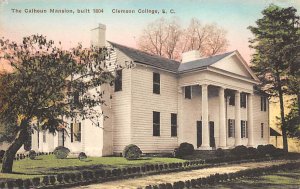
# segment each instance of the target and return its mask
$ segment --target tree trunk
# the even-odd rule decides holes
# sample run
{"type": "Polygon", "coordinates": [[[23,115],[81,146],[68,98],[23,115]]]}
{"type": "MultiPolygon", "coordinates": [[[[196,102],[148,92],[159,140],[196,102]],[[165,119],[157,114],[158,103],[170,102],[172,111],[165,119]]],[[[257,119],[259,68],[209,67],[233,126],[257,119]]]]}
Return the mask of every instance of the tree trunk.
{"type": "Polygon", "coordinates": [[[27,128],[27,124],[22,121],[20,128],[15,139],[6,151],[4,155],[2,164],[2,168],[1,172],[4,173],[12,173],[13,161],[15,156],[17,152],[22,146],[26,140],[28,140],[29,135],[28,132],[27,128]]]}
{"type": "Polygon", "coordinates": [[[283,141],[283,149],[287,154],[288,150],[288,144],[286,130],[286,125],[285,118],[284,107],[283,94],[282,90],[281,85],[279,85],[278,92],[279,92],[280,108],[281,122],[281,126],[283,141]]]}

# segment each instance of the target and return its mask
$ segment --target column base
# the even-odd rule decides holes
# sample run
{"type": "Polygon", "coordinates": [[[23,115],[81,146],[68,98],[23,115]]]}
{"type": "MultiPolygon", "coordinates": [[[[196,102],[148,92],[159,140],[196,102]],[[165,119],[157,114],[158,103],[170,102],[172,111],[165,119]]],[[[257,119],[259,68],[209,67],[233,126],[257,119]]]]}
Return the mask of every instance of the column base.
{"type": "Polygon", "coordinates": [[[212,147],[206,146],[208,147],[204,146],[202,146],[195,149],[196,150],[212,150],[212,147]]]}
{"type": "Polygon", "coordinates": [[[229,147],[227,146],[220,146],[216,147],[217,150],[219,148],[224,149],[229,149],[229,147]]]}

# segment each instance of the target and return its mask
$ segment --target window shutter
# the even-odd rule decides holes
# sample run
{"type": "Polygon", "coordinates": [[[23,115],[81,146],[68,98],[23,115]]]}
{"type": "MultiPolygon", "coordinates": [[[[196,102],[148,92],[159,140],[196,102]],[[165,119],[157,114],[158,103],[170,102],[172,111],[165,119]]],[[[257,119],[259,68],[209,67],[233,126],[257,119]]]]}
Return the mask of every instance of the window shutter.
{"type": "Polygon", "coordinates": [[[241,138],[243,138],[244,129],[243,125],[243,121],[241,121],[241,138]]]}
{"type": "Polygon", "coordinates": [[[230,128],[230,119],[228,119],[228,137],[231,137],[230,128]]]}
{"type": "Polygon", "coordinates": [[[235,137],[235,120],[232,120],[233,124],[233,137],[235,137]]]}
{"type": "Polygon", "coordinates": [[[246,120],[245,124],[246,126],[246,138],[248,138],[248,122],[246,120]]]}

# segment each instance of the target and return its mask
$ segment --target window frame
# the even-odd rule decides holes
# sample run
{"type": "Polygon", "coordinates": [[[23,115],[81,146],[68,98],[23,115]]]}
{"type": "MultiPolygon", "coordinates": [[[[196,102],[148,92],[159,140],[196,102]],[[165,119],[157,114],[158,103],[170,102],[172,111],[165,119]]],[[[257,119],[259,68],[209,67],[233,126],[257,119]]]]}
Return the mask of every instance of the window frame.
{"type": "Polygon", "coordinates": [[[241,138],[248,138],[248,130],[247,121],[243,120],[241,120],[241,138]]]}
{"type": "Polygon", "coordinates": [[[240,96],[240,107],[243,108],[247,108],[247,94],[245,93],[241,93],[240,96]]]}
{"type": "Polygon", "coordinates": [[[115,73],[114,88],[114,92],[122,91],[122,82],[123,76],[122,69],[118,69],[120,70],[116,70],[115,73]]]}
{"type": "Polygon", "coordinates": [[[261,96],[261,111],[266,112],[267,110],[267,97],[261,96]]]}
{"type": "Polygon", "coordinates": [[[153,112],[153,131],[152,135],[155,136],[160,136],[160,112],[154,111],[153,112]],[[158,117],[158,118],[156,117],[157,115],[158,117]],[[156,122],[157,121],[159,122],[156,122]]]}
{"type": "Polygon", "coordinates": [[[47,141],[47,133],[44,129],[42,137],[43,141],[43,143],[46,143],[47,141]]]}
{"type": "Polygon", "coordinates": [[[178,133],[177,132],[178,123],[177,118],[177,114],[175,113],[171,113],[171,137],[177,137],[178,133]],[[175,122],[174,120],[175,118],[175,122]]]}
{"type": "Polygon", "coordinates": [[[160,94],[160,84],[161,82],[160,77],[160,73],[156,72],[153,72],[153,94],[160,94]]]}
{"type": "Polygon", "coordinates": [[[228,119],[228,138],[234,138],[235,136],[235,120],[233,119],[228,119]]]}
{"type": "Polygon", "coordinates": [[[192,99],[192,86],[185,86],[184,89],[184,98],[187,99],[192,99]],[[189,96],[187,96],[187,91],[189,91],[189,96]],[[186,89],[190,88],[189,89],[189,90],[186,89]]]}
{"type": "Polygon", "coordinates": [[[227,96],[229,97],[228,102],[229,105],[231,106],[235,106],[235,94],[234,93],[231,93],[227,96]]]}
{"type": "Polygon", "coordinates": [[[78,142],[80,143],[82,140],[82,127],[81,122],[77,123],[70,123],[70,129],[71,143],[78,142]],[[76,134],[74,131],[75,124],[76,125],[78,125],[78,130],[76,134]]]}
{"type": "Polygon", "coordinates": [[[261,138],[264,138],[264,123],[261,123],[261,138]]]}

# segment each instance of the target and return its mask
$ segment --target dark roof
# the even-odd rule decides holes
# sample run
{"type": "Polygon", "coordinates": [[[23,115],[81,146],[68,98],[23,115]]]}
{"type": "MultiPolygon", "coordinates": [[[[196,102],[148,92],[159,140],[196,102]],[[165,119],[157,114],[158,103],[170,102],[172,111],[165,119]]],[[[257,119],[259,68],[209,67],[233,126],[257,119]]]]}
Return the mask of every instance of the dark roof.
{"type": "Polygon", "coordinates": [[[196,60],[194,61],[183,63],[180,65],[178,71],[181,72],[187,71],[190,70],[197,69],[202,67],[206,67],[211,65],[215,63],[229,55],[235,51],[231,51],[233,52],[229,52],[222,54],[213,56],[201,59],[196,60]]]}
{"type": "Polygon", "coordinates": [[[146,52],[122,45],[112,42],[108,41],[111,45],[121,51],[135,62],[141,63],[144,64],[163,69],[174,72],[182,72],[199,68],[206,67],[215,63],[229,55],[235,51],[233,51],[222,54],[209,57],[189,62],[183,63],[181,63],[177,61],[165,58],[157,55],[153,55],[146,52]]]}
{"type": "Polygon", "coordinates": [[[270,136],[282,136],[282,135],[272,128],[270,126],[270,136]]]}
{"type": "Polygon", "coordinates": [[[112,42],[109,41],[110,44],[114,47],[118,49],[134,61],[140,63],[152,66],[170,71],[175,72],[177,72],[180,65],[180,62],[155,55],[150,54],[142,51],[125,46],[112,42]]]}

